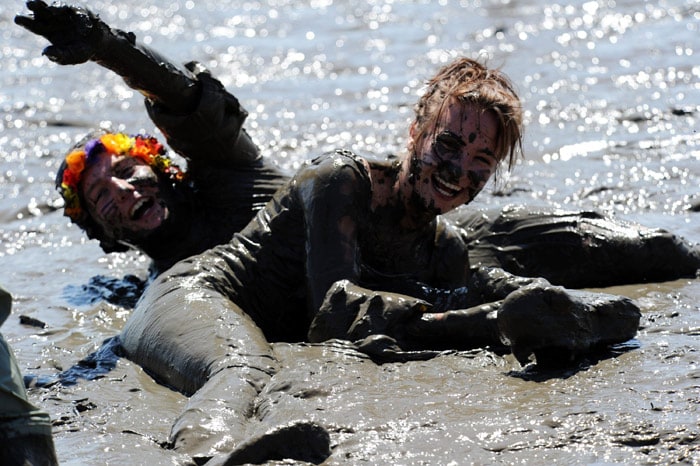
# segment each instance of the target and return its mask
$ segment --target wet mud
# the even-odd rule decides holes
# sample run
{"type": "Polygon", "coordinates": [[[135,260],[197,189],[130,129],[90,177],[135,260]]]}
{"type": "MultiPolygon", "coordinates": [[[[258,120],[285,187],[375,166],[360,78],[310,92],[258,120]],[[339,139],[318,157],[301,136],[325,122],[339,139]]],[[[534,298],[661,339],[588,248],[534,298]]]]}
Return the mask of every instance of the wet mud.
{"type": "MultiPolygon", "coordinates": [[[[534,364],[521,366],[513,355],[487,350],[445,351],[428,360],[377,364],[350,343],[336,340],[320,344],[272,344],[280,368],[255,401],[255,422],[248,428],[251,440],[295,422],[318,424],[329,436],[330,455],[322,464],[427,464],[469,461],[482,464],[532,462],[589,464],[603,462],[614,464],[695,464],[700,445],[696,412],[700,374],[697,369],[698,308],[688,303],[700,297],[700,289],[694,281],[686,280],[606,290],[631,295],[643,308],[638,338],[605,351],[593,352],[562,368],[544,368],[534,364]]],[[[103,458],[104,450],[115,461],[137,455],[160,464],[176,460],[189,464],[190,459],[167,448],[168,430],[185,404],[187,398],[153,382],[143,370],[122,358],[113,370],[94,380],[31,389],[32,399],[48,409],[53,419],[58,451],[80,449],[80,461],[103,458]],[[92,436],[86,445],[81,445],[90,431],[92,436]]],[[[41,361],[45,372],[49,361],[41,361]]]]}

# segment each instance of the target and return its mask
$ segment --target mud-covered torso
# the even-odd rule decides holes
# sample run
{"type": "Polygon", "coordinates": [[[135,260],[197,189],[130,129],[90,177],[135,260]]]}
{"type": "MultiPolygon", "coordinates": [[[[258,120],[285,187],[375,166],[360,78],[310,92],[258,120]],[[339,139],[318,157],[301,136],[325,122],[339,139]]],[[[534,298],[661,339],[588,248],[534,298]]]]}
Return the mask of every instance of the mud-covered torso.
{"type": "Polygon", "coordinates": [[[466,285],[468,266],[467,248],[454,227],[438,216],[429,226],[418,232],[405,233],[397,237],[395,227],[392,235],[384,228],[378,227],[379,222],[370,220],[361,230],[360,244],[363,258],[361,284],[372,287],[387,280],[392,282],[409,281],[419,282],[441,288],[456,288],[466,285]]]}
{"type": "Polygon", "coordinates": [[[287,182],[289,175],[276,167],[268,158],[261,157],[255,143],[242,126],[248,114],[235,97],[226,90],[220,82],[206,73],[198,73],[197,79],[201,87],[201,95],[197,108],[190,114],[174,113],[156,103],[147,100],[146,105],[150,117],[167,138],[168,145],[187,160],[188,186],[180,188],[178,214],[170,224],[139,248],[153,259],[156,271],[161,272],[180,260],[229,241],[234,233],[243,229],[279,188],[287,182]]]}
{"type": "Polygon", "coordinates": [[[398,235],[388,224],[372,217],[370,175],[361,159],[349,153],[337,153],[316,159],[306,167],[261,210],[244,230],[234,236],[231,242],[207,252],[198,259],[206,263],[206,267],[197,266],[201,278],[226,294],[257,322],[271,340],[303,340],[320,298],[336,280],[344,279],[381,288],[385,282],[390,289],[403,281],[412,280],[436,286],[463,286],[468,266],[465,247],[456,233],[440,218],[421,231],[398,235]],[[345,232],[355,240],[344,238],[345,232]]]}
{"type": "Polygon", "coordinates": [[[278,189],[288,179],[274,168],[266,166],[246,167],[215,167],[207,166],[197,171],[197,177],[193,176],[180,199],[177,217],[160,232],[144,244],[142,248],[153,260],[154,266],[158,272],[162,272],[180,260],[200,253],[215,246],[229,242],[234,233],[243,229],[278,189]]]}

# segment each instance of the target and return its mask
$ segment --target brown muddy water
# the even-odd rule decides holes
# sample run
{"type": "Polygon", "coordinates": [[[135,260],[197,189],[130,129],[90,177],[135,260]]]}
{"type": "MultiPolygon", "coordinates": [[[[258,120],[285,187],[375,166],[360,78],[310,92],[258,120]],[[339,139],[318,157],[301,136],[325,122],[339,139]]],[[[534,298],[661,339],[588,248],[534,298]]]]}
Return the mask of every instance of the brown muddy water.
{"type": "MultiPolygon", "coordinates": [[[[138,37],[178,62],[196,59],[207,65],[248,107],[250,132],[269,156],[291,170],[308,158],[338,147],[350,147],[360,154],[397,152],[404,146],[410,109],[423,79],[454,54],[484,57],[510,74],[525,102],[527,121],[525,160],[468,208],[517,204],[546,204],[572,209],[598,209],[619,218],[671,230],[693,242],[700,242],[698,122],[700,118],[700,6],[696,0],[658,1],[417,1],[196,1],[121,0],[89,2],[110,25],[136,32],[138,37]]],[[[284,367],[260,397],[260,430],[298,419],[316,420],[331,432],[333,451],[326,464],[700,464],[700,280],[691,278],[664,283],[649,283],[604,289],[636,299],[643,312],[639,336],[629,348],[563,371],[543,373],[522,369],[512,356],[483,351],[446,353],[430,361],[375,365],[343,343],[319,345],[274,345],[284,367]]],[[[60,68],[39,55],[45,43],[13,24],[12,16],[25,10],[22,2],[11,0],[0,4],[0,107],[0,284],[14,295],[14,312],[2,329],[24,373],[35,380],[54,378],[100,348],[103,341],[117,334],[130,313],[127,274],[145,277],[148,262],[134,253],[104,255],[95,242],[88,241],[61,214],[52,181],[65,149],[90,129],[103,124],[129,132],[154,131],[138,97],[118,79],[93,64],[60,68]],[[125,286],[126,295],[104,296],[114,282],[125,286]],[[22,315],[38,320],[44,327],[19,322],[22,315]]],[[[30,399],[51,414],[58,458],[63,465],[175,464],[184,459],[160,447],[186,398],[158,384],[131,362],[119,358],[114,369],[94,379],[29,389],[30,399]]],[[[100,372],[86,363],[88,379],[100,372]]]]}

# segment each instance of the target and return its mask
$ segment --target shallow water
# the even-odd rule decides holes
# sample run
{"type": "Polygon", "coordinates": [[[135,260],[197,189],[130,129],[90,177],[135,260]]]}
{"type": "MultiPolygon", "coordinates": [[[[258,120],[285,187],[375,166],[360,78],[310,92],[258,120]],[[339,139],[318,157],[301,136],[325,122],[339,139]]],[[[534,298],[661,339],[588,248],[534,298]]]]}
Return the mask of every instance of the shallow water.
{"type": "MultiPolygon", "coordinates": [[[[89,3],[111,25],[136,32],[139,38],[176,61],[200,60],[239,97],[251,114],[247,127],[268,156],[291,169],[314,155],[342,146],[360,153],[390,153],[403,149],[411,108],[423,80],[454,54],[485,57],[511,76],[526,105],[525,160],[474,203],[475,207],[521,203],[603,210],[620,218],[669,229],[694,242],[700,241],[698,217],[700,77],[698,61],[700,8],[695,0],[553,2],[522,1],[354,2],[272,0],[265,2],[185,1],[125,0],[117,2],[95,1],[89,3]]],[[[330,430],[334,448],[328,464],[514,464],[700,464],[700,354],[700,281],[685,279],[666,283],[633,285],[605,290],[635,298],[644,310],[638,348],[569,371],[544,376],[521,370],[513,358],[484,351],[447,354],[431,361],[376,366],[342,345],[275,345],[286,368],[269,387],[261,427],[300,418],[316,419],[330,430]]],[[[0,108],[0,284],[14,295],[14,312],[2,329],[26,375],[50,378],[95,351],[104,340],[118,333],[130,309],[92,298],[87,287],[96,276],[119,280],[129,273],[145,277],[147,262],[135,254],[106,255],[60,215],[52,181],[65,148],[94,126],[107,125],[130,132],[154,131],[138,96],[114,76],[94,65],[58,68],[39,54],[45,43],[11,23],[24,4],[15,0],[0,5],[0,108]],[[44,322],[44,328],[20,324],[20,314],[44,322]]],[[[51,413],[59,459],[62,464],[172,464],[180,459],[160,447],[185,398],[155,383],[137,367],[121,359],[116,368],[98,380],[30,389],[31,400],[51,413]]]]}

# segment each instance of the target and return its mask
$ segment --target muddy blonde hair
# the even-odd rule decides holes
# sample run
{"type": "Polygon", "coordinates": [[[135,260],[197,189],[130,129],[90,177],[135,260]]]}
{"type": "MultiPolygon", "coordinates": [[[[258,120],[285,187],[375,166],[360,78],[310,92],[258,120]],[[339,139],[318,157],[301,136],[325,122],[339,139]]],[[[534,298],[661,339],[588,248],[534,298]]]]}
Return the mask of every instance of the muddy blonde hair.
{"type": "Polygon", "coordinates": [[[512,168],[517,158],[518,154],[522,154],[522,108],[520,100],[509,78],[499,70],[489,69],[478,61],[467,58],[459,58],[439,69],[436,75],[427,82],[427,89],[415,106],[414,137],[412,142],[416,147],[430,130],[435,128],[445,106],[453,99],[464,104],[475,104],[484,112],[493,111],[498,119],[500,128],[496,146],[499,163],[507,160],[508,169],[512,168]]]}

